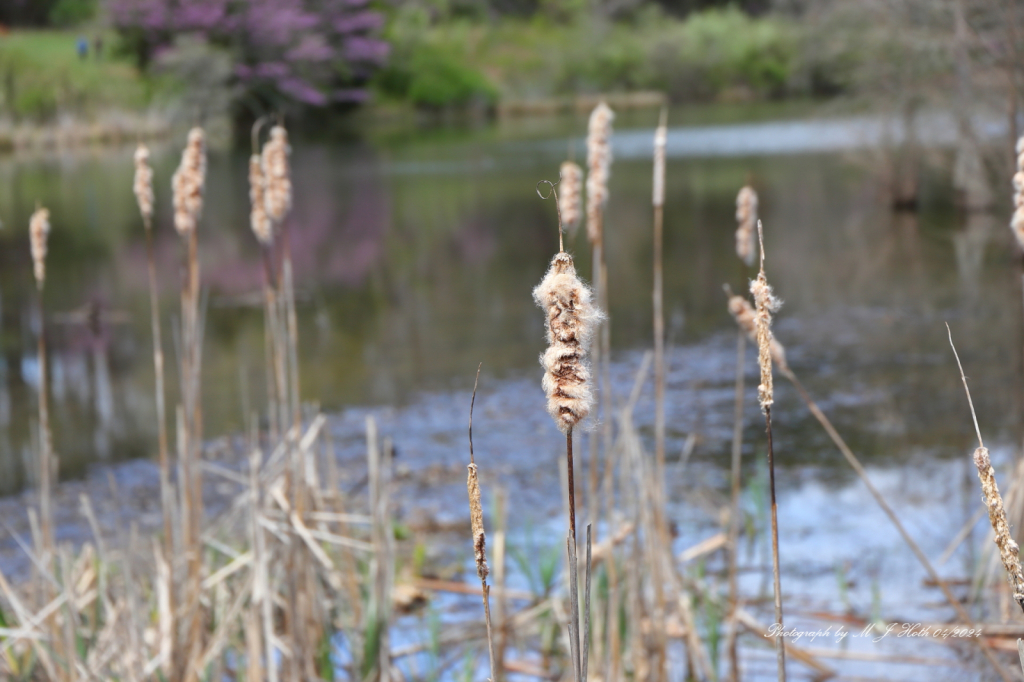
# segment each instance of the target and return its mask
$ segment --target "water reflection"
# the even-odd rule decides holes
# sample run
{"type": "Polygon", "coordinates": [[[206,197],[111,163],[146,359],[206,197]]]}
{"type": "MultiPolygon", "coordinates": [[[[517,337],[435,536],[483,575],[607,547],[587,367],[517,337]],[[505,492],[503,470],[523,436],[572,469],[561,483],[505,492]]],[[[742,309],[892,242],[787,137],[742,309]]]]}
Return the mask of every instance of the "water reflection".
{"type": "MultiPolygon", "coordinates": [[[[772,282],[787,303],[777,325],[780,339],[792,348],[793,366],[828,407],[853,444],[868,460],[894,461],[903,446],[949,457],[967,442],[962,397],[952,382],[942,321],[951,321],[974,384],[987,387],[975,400],[988,428],[1007,436],[1015,429],[1013,374],[1006,371],[1008,352],[1019,370],[1019,285],[1013,275],[1011,239],[1000,215],[955,213],[948,171],[923,174],[920,214],[890,213],[876,175],[857,157],[844,153],[704,158],[670,153],[667,179],[665,301],[674,345],[685,345],[731,327],[720,285],[742,290],[750,273],[738,265],[732,250],[734,193],[749,178],[760,193],[772,282]]],[[[565,148],[566,122],[552,121],[547,135],[488,129],[458,134],[369,138],[351,143],[297,143],[294,155],[295,210],[291,220],[291,243],[299,293],[303,396],[333,410],[347,405],[409,404],[420,391],[464,388],[480,359],[493,377],[534,377],[543,324],[529,295],[555,247],[554,208],[532,191],[538,179],[554,177],[565,148]]],[[[0,491],[16,490],[31,473],[23,453],[29,448],[38,377],[35,343],[39,330],[24,227],[37,199],[51,208],[53,229],[46,304],[51,357],[55,443],[64,476],[77,475],[88,462],[150,456],[155,446],[144,239],[131,192],[131,149],[115,149],[0,162],[0,219],[10,228],[1,233],[0,491]]],[[[206,207],[200,238],[204,281],[210,292],[204,363],[205,432],[210,436],[241,430],[245,414],[264,405],[260,253],[248,229],[245,152],[211,152],[206,207]]],[[[650,172],[648,160],[625,154],[613,167],[607,231],[614,347],[623,351],[647,345],[650,334],[650,172]]],[[[176,401],[174,335],[180,252],[169,210],[169,179],[179,151],[168,147],[153,151],[157,194],[156,249],[170,386],[169,405],[176,401]]],[[[780,424],[781,453],[797,462],[825,458],[811,426],[794,416],[795,424],[780,424]]],[[[704,403],[701,366],[682,363],[670,384],[682,406],[704,403]]],[[[681,438],[694,428],[713,432],[714,415],[680,414],[671,431],[681,438]]],[[[582,232],[572,244],[581,272],[589,273],[589,252],[582,232]]],[[[724,444],[708,437],[695,457],[717,458],[724,444]]],[[[623,141],[650,139],[649,129],[631,131],[622,130],[623,141]]]]}

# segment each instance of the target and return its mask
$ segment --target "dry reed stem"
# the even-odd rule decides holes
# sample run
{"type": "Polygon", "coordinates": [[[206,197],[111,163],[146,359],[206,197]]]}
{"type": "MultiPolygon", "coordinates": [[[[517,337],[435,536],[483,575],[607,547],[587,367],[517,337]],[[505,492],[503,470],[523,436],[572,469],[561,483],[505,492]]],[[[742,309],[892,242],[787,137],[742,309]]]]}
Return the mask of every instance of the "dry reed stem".
{"type": "MultiPolygon", "coordinates": [[[[771,414],[773,395],[771,342],[771,313],[776,311],[780,305],[767,282],[764,267],[763,226],[758,220],[757,225],[760,248],[760,270],[758,276],[751,284],[751,289],[756,305],[755,324],[761,380],[758,390],[759,402],[765,416],[768,459],[774,594],[775,618],[777,626],[783,628],[783,619],[778,532],[778,524],[771,414]]],[[[775,637],[777,660],[777,674],[779,682],[786,682],[784,638],[775,637]]]]}
{"type": "Polygon", "coordinates": [[[149,149],[140,143],[134,155],[135,171],[133,186],[146,234],[148,282],[150,298],[151,328],[153,339],[153,355],[155,382],[155,403],[157,419],[161,506],[163,518],[164,552],[166,556],[174,556],[173,529],[173,493],[171,485],[164,384],[164,362],[159,307],[159,293],[156,273],[152,219],[154,203],[153,172],[149,164],[149,149]]]}
{"type": "MultiPolygon", "coordinates": [[[[653,289],[652,293],[653,311],[655,405],[655,448],[656,474],[658,485],[658,493],[661,497],[661,505],[664,506],[665,452],[665,379],[663,289],[663,221],[665,174],[665,157],[667,134],[667,113],[663,108],[659,125],[656,130],[654,139],[653,188],[652,204],[654,217],[653,234],[653,289]]],[[[661,523],[663,532],[665,527],[661,523]]]]}
{"type": "Polygon", "coordinates": [[[43,294],[45,283],[45,261],[47,253],[47,241],[50,230],[49,209],[38,207],[31,216],[29,228],[31,253],[37,287],[37,311],[40,325],[37,344],[39,375],[38,400],[39,428],[39,449],[38,456],[40,495],[40,514],[42,529],[42,551],[49,557],[54,549],[53,540],[51,496],[54,465],[52,451],[52,438],[49,420],[48,397],[48,375],[43,294]]]}
{"type": "Polygon", "coordinates": [[[979,425],[964,372],[947,323],[950,344],[955,356],[967,397],[979,445],[972,458],[977,469],[983,497],[993,531],[994,537],[1015,601],[1024,611],[1024,570],[1021,565],[1018,545],[1012,538],[1002,498],[999,492],[988,449],[984,447],[979,425]]]}
{"type": "Polygon", "coordinates": [[[468,427],[470,458],[468,469],[467,487],[471,517],[471,527],[475,561],[477,569],[477,574],[481,581],[482,600],[483,602],[491,677],[491,682],[495,682],[496,678],[494,647],[489,599],[489,589],[487,582],[489,571],[486,558],[486,535],[484,530],[482,504],[472,439],[472,417],[479,377],[482,364],[481,362],[477,370],[471,402],[468,427]]]}
{"type": "Polygon", "coordinates": [[[587,201],[587,221],[588,239],[595,245],[603,244],[603,210],[608,198],[608,182],[612,158],[610,142],[614,112],[602,101],[591,113],[588,126],[587,149],[587,160],[588,172],[586,181],[587,201]]]}
{"type": "Polygon", "coordinates": [[[545,322],[548,347],[539,360],[546,371],[541,384],[547,397],[547,409],[560,430],[567,433],[590,414],[593,404],[590,370],[586,361],[586,356],[596,323],[601,319],[601,312],[592,305],[590,290],[577,276],[572,257],[568,253],[560,252],[553,258],[548,272],[533,292],[534,301],[546,312],[545,322]]]}
{"type": "Polygon", "coordinates": [[[1019,246],[1024,251],[1024,136],[1017,141],[1016,148],[1017,161],[1016,166],[1016,171],[1012,178],[1014,190],[1014,210],[1010,225],[1019,246]]]}
{"type": "Polygon", "coordinates": [[[583,171],[579,165],[571,161],[566,161],[561,164],[559,186],[561,190],[558,196],[559,210],[564,230],[570,235],[570,239],[574,237],[583,217],[582,204],[582,193],[583,171]]]}
{"type": "MultiPolygon", "coordinates": [[[[740,671],[737,647],[737,625],[736,615],[739,604],[738,571],[738,545],[740,526],[741,473],[743,430],[743,411],[745,384],[745,373],[746,337],[742,328],[737,331],[737,354],[735,386],[733,439],[731,453],[731,502],[730,507],[728,545],[729,551],[728,579],[729,591],[729,622],[725,646],[730,668],[730,681],[740,682],[740,671]]],[[[737,296],[744,304],[746,299],[737,296]]]]}
{"type": "MultiPolygon", "coordinates": [[[[656,502],[654,506],[656,531],[662,546],[668,546],[670,542],[665,505],[666,501],[665,482],[665,430],[665,344],[663,298],[663,235],[665,180],[665,162],[667,138],[667,110],[662,109],[653,142],[653,169],[652,192],[653,226],[653,276],[652,299],[654,354],[655,432],[655,468],[653,486],[656,502]]],[[[654,667],[656,679],[661,680],[665,674],[665,630],[664,625],[666,609],[663,581],[659,571],[655,570],[655,601],[654,622],[659,624],[655,632],[659,639],[654,667]]]]}
{"type": "Polygon", "coordinates": [[[202,213],[206,168],[205,136],[202,128],[194,127],[189,132],[186,146],[183,152],[180,164],[172,178],[174,221],[177,230],[183,237],[195,229],[202,213]]]}
{"type": "Polygon", "coordinates": [[[736,201],[736,219],[738,223],[736,234],[736,249],[737,255],[748,267],[753,265],[756,249],[755,239],[758,220],[758,197],[755,191],[749,186],[743,186],[738,194],[736,201]]]}

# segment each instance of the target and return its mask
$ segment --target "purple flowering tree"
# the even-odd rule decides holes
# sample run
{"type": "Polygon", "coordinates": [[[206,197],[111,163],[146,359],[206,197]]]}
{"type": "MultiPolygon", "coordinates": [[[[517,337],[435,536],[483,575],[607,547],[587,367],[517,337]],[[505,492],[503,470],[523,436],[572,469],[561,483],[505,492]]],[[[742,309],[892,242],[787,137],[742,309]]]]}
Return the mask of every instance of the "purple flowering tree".
{"type": "Polygon", "coordinates": [[[338,103],[363,101],[368,94],[361,86],[388,57],[389,45],[377,37],[385,18],[367,6],[369,0],[106,0],[110,17],[144,68],[152,57],[171,46],[176,35],[187,34],[197,35],[230,51],[234,60],[234,76],[244,92],[272,102],[282,98],[317,107],[338,103]]]}

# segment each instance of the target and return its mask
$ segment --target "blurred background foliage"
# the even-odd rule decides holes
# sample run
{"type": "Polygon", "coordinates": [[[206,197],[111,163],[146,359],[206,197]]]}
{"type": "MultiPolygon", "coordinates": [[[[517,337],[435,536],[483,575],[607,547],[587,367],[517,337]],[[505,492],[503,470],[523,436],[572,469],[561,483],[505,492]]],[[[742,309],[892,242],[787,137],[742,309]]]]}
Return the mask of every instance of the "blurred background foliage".
{"type": "Polygon", "coordinates": [[[992,0],[602,0],[134,0],[8,0],[0,5],[0,22],[11,30],[0,38],[0,117],[50,121],[62,112],[86,117],[104,109],[154,107],[194,117],[196,109],[223,111],[241,122],[268,111],[345,112],[368,102],[379,108],[492,111],[503,103],[545,101],[598,93],[660,91],[673,102],[718,101],[735,102],[787,98],[837,98],[871,103],[909,115],[926,106],[957,107],[958,98],[1015,112],[1024,75],[1024,4],[992,0]],[[76,40],[104,38],[106,51],[82,61],[75,53],[76,40]]]}

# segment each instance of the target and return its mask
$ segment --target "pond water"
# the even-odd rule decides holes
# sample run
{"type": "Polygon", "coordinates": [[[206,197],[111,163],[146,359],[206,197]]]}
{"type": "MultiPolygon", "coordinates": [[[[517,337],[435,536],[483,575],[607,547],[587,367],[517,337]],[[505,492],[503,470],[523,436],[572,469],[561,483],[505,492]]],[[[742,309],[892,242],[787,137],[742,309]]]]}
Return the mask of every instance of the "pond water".
{"type": "MultiPolygon", "coordinates": [[[[726,490],[736,337],[721,285],[744,291],[749,275],[733,254],[735,193],[747,181],[759,191],[769,279],[785,302],[775,327],[792,366],[907,520],[930,556],[937,556],[979,505],[968,457],[974,430],[945,332],[949,322],[972,387],[982,429],[1002,473],[1022,436],[1021,264],[1008,225],[1009,200],[990,213],[961,214],[954,207],[948,144],[940,116],[923,165],[918,213],[892,213],[885,198],[883,132],[877,119],[751,120],[735,108],[721,115],[684,108],[670,118],[665,219],[665,299],[669,345],[668,414],[669,491],[677,501],[698,485],[726,490]],[[678,456],[690,434],[698,440],[685,470],[678,456]]],[[[478,363],[483,362],[477,448],[513,486],[509,508],[533,509],[538,520],[558,514],[557,480],[535,474],[558,458],[557,438],[542,405],[537,357],[543,346],[543,320],[530,295],[557,247],[554,206],[534,192],[538,180],[555,178],[566,153],[582,158],[586,118],[559,118],[430,131],[378,131],[334,141],[294,136],[292,246],[298,288],[302,396],[335,413],[357,443],[362,413],[376,411],[395,440],[403,467],[461,463],[468,392],[478,363]]],[[[0,350],[0,493],[14,493],[30,482],[38,370],[35,341],[40,325],[27,242],[27,220],[37,201],[51,209],[52,228],[44,313],[52,368],[53,431],[62,478],[79,477],[96,463],[153,457],[155,434],[144,235],[132,194],[132,148],[0,159],[0,350]]],[[[921,571],[792,390],[779,381],[775,425],[786,576],[806,608],[893,608],[901,617],[938,620],[950,614],[923,605],[938,594],[921,586],[921,571]],[[837,566],[850,576],[850,592],[837,592],[837,566]]],[[[203,278],[209,292],[203,371],[204,430],[210,437],[237,432],[264,400],[260,253],[248,227],[247,151],[215,149],[210,152],[205,209],[199,236],[203,278]]],[[[656,111],[620,115],[606,222],[615,393],[625,397],[651,337],[650,149],[656,111]]],[[[169,186],[180,148],[172,143],[153,149],[157,195],[156,247],[169,366],[174,367],[173,324],[182,250],[171,223],[169,186]]],[[[748,360],[746,480],[758,477],[763,423],[752,398],[756,372],[752,351],[748,360]]],[[[677,505],[680,549],[693,544],[717,522],[688,503],[677,505]]],[[[433,491],[436,516],[463,517],[462,493],[433,491]]],[[[650,440],[652,405],[649,381],[636,408],[636,426],[650,440]]],[[[582,275],[591,271],[583,232],[568,241],[582,275]]],[[[965,549],[949,565],[968,573],[976,557],[965,549]]],[[[1006,134],[990,123],[985,130],[998,140],[1006,134]]],[[[753,575],[747,588],[756,594],[762,576],[753,575]]]]}

